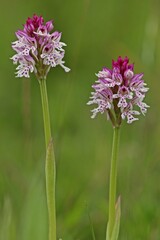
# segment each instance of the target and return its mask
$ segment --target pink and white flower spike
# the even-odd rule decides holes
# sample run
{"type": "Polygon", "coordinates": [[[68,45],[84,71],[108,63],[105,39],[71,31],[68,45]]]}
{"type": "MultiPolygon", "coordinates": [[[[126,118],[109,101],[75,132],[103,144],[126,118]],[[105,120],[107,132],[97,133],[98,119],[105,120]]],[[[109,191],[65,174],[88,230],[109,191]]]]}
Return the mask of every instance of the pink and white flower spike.
{"type": "Polygon", "coordinates": [[[62,48],[67,45],[59,40],[61,40],[61,33],[57,31],[51,32],[54,27],[52,21],[49,21],[45,23],[43,17],[35,15],[34,14],[32,18],[28,18],[24,26],[23,30],[18,30],[16,33],[18,40],[12,43],[12,47],[17,53],[11,58],[14,64],[19,64],[17,68],[16,77],[23,77],[30,78],[30,73],[34,72],[39,80],[46,77],[51,67],[55,67],[59,65],[67,72],[71,70],[68,67],[64,66],[64,60],[63,60],[65,52],[66,51],[62,48]]]}
{"type": "Polygon", "coordinates": [[[134,65],[129,63],[128,57],[122,58],[123,57],[118,57],[117,61],[112,60],[112,70],[105,67],[95,75],[99,78],[93,86],[92,86],[95,91],[91,93],[93,95],[89,98],[92,99],[86,104],[90,105],[93,104],[97,104],[98,106],[92,110],[91,109],[92,114],[91,118],[95,118],[96,114],[100,112],[101,114],[105,112],[107,113],[107,117],[112,121],[113,126],[120,126],[123,119],[127,118],[127,123],[131,123],[136,120],[138,120],[137,115],[141,114],[145,115],[149,106],[145,103],[143,101],[145,97],[146,92],[150,89],[146,87],[146,84],[143,79],[143,73],[137,74],[134,73],[134,65]]]}

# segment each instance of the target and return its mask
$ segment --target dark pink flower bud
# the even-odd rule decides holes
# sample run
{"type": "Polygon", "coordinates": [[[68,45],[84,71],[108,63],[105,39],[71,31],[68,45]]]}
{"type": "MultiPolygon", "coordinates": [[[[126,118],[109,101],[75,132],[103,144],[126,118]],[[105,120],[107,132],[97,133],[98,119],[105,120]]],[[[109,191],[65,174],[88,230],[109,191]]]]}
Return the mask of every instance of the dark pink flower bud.
{"type": "Polygon", "coordinates": [[[46,27],[48,32],[52,31],[54,27],[53,25],[53,21],[52,20],[47,22],[46,23],[46,27]]]}

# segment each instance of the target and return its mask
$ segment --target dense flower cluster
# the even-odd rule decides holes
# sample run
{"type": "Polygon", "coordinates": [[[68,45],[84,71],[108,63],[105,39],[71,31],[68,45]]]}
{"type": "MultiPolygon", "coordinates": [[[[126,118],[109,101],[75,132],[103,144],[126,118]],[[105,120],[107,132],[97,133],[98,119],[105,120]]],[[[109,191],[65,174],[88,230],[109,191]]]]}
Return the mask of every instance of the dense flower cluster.
{"type": "Polygon", "coordinates": [[[98,79],[95,85],[92,86],[96,92],[92,92],[91,100],[90,100],[87,105],[96,104],[99,106],[91,111],[92,113],[92,119],[96,116],[98,112],[102,113],[106,112],[108,117],[112,122],[114,126],[121,125],[121,120],[127,118],[127,123],[131,123],[136,120],[138,120],[137,116],[141,112],[144,116],[149,106],[145,103],[143,101],[145,97],[145,93],[149,90],[144,82],[143,77],[143,73],[138,74],[134,74],[134,64],[129,64],[129,60],[126,56],[123,60],[120,56],[117,61],[112,60],[112,70],[105,67],[97,74],[98,79]],[[135,105],[139,107],[140,111],[134,110],[135,105]]]}
{"type": "Polygon", "coordinates": [[[51,33],[54,27],[52,21],[49,21],[44,24],[44,19],[40,16],[35,15],[31,18],[28,18],[24,26],[24,30],[18,30],[16,33],[18,40],[12,43],[12,47],[17,53],[11,58],[14,64],[19,64],[16,70],[17,77],[29,77],[29,72],[34,72],[38,79],[46,78],[46,76],[51,67],[55,67],[59,64],[67,73],[70,69],[64,66],[63,56],[65,52],[63,48],[66,44],[60,41],[61,37],[61,33],[57,31],[51,33]]]}

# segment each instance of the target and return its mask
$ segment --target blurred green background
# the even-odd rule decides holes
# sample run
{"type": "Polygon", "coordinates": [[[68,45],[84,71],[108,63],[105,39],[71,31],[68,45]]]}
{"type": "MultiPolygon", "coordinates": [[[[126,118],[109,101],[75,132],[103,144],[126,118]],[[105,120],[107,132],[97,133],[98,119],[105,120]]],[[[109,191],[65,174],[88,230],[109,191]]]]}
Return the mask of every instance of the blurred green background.
{"type": "Polygon", "coordinates": [[[66,65],[73,70],[67,74],[59,67],[50,71],[47,81],[52,128],[56,150],[57,170],[57,207],[58,239],[69,240],[81,240],[92,239],[88,214],[90,214],[97,239],[105,239],[105,232],[108,213],[108,197],[109,173],[112,138],[112,128],[110,122],[106,121],[105,116],[99,116],[94,120],[90,119],[90,107],[86,106],[91,90],[91,85],[96,79],[95,73],[99,71],[103,66],[111,67],[111,60],[120,56],[129,56],[131,62],[135,62],[135,72],[145,72],[144,78],[150,88],[145,101],[151,106],[145,118],[143,117],[132,125],[123,124],[121,132],[120,152],[118,170],[118,193],[122,199],[122,212],[120,236],[119,240],[160,240],[160,123],[160,113],[159,109],[160,97],[159,89],[160,85],[160,21],[159,16],[160,2],[155,0],[130,1],[124,0],[69,0],[25,1],[2,1],[0,19],[1,25],[0,64],[0,240],[47,240],[47,213],[45,193],[45,181],[44,170],[45,148],[43,133],[43,125],[39,86],[33,75],[30,79],[16,79],[14,75],[15,69],[10,58],[14,53],[11,47],[11,42],[16,40],[14,33],[17,29],[21,29],[27,18],[35,13],[44,16],[45,22],[53,18],[55,22],[55,29],[63,32],[62,40],[67,43],[65,59],[66,65]]]}

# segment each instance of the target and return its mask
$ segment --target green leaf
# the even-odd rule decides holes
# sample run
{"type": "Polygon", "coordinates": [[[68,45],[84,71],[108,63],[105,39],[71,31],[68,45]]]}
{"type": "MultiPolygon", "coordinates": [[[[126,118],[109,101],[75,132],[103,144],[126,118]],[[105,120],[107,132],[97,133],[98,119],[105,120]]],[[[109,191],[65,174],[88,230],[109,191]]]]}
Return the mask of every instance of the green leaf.
{"type": "Polygon", "coordinates": [[[107,231],[106,240],[109,240],[109,229],[108,231],[109,227],[108,229],[109,223],[108,221],[107,227],[107,231]]]}
{"type": "Polygon", "coordinates": [[[116,215],[115,222],[112,234],[111,240],[118,240],[119,231],[120,225],[121,209],[121,202],[120,197],[119,197],[116,204],[116,215]]]}
{"type": "Polygon", "coordinates": [[[119,197],[116,204],[116,212],[115,223],[113,229],[111,239],[109,236],[108,225],[107,228],[107,236],[106,240],[118,240],[119,232],[120,225],[121,209],[121,201],[120,197],[119,197]]]}
{"type": "Polygon", "coordinates": [[[48,208],[49,226],[49,239],[55,240],[56,238],[56,213],[55,194],[55,187],[56,175],[55,158],[54,154],[53,143],[52,138],[51,138],[48,145],[46,157],[45,174],[46,172],[46,185],[47,203],[48,208]]]}
{"type": "Polygon", "coordinates": [[[56,174],[55,163],[55,159],[53,147],[53,142],[52,138],[51,138],[48,145],[47,149],[46,160],[45,173],[46,171],[46,185],[47,193],[47,197],[49,197],[49,201],[53,198],[55,189],[55,180],[56,174]]]}

